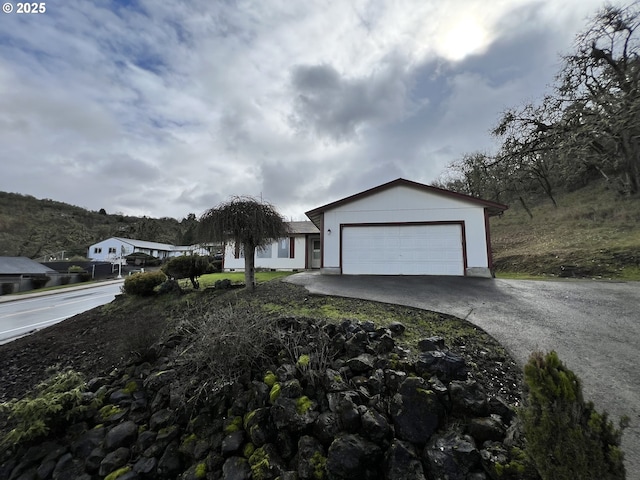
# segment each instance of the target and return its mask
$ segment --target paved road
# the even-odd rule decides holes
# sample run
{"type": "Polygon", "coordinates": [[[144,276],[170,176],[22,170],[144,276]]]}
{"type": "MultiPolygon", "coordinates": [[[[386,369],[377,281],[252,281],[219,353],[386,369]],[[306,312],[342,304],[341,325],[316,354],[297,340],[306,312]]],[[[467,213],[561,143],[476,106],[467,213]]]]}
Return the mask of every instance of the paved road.
{"type": "Polygon", "coordinates": [[[598,409],[608,411],[615,421],[624,414],[631,418],[631,425],[625,432],[622,445],[626,455],[627,479],[640,480],[640,297],[640,282],[535,281],[446,277],[333,276],[307,272],[287,277],[287,281],[304,286],[312,293],[358,298],[410,306],[454,315],[463,318],[484,329],[508,349],[516,361],[523,365],[533,350],[557,351],[561,360],[581,378],[585,397],[595,403],[598,409]]]}
{"type": "Polygon", "coordinates": [[[103,284],[93,284],[86,286],[71,287],[43,292],[36,292],[28,294],[5,296],[0,296],[0,344],[62,321],[72,316],[104,304],[111,302],[120,291],[122,281],[103,284]]]}

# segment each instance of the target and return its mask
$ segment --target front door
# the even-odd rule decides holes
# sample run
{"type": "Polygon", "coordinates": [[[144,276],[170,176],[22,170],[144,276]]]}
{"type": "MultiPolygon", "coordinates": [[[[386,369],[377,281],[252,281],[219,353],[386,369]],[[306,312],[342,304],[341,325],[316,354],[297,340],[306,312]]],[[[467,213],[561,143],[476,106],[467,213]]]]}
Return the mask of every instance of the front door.
{"type": "Polygon", "coordinates": [[[312,240],[311,263],[311,268],[316,269],[321,268],[321,242],[319,238],[312,240]]]}

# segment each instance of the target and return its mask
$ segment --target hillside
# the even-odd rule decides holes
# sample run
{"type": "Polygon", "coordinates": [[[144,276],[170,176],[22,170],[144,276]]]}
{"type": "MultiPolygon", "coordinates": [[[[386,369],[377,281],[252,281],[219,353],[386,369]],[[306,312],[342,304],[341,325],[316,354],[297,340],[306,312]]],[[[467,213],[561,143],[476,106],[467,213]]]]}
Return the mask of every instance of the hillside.
{"type": "Polygon", "coordinates": [[[550,200],[544,200],[530,207],[532,219],[520,204],[512,204],[502,217],[494,217],[491,221],[492,243],[497,274],[514,273],[553,276],[640,279],[640,201],[638,197],[622,197],[606,187],[605,183],[595,183],[574,192],[560,194],[557,199],[558,206],[554,207],[550,200]]]}
{"type": "Polygon", "coordinates": [[[41,200],[30,196],[13,193],[0,192],[0,256],[24,256],[35,259],[48,255],[55,256],[64,250],[66,257],[85,256],[89,245],[110,236],[115,236],[175,244],[188,244],[192,243],[196,219],[194,214],[181,221],[171,218],[156,219],[144,217],[135,217],[118,214],[107,214],[103,209],[99,212],[91,211],[79,207],[48,199],[41,200]]]}

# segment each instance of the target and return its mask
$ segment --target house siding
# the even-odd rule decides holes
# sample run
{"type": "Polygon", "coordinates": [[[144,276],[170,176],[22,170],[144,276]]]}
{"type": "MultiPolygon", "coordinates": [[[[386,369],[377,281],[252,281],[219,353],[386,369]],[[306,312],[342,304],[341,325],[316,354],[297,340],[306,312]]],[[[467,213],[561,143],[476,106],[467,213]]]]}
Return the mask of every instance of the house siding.
{"type": "MultiPolygon", "coordinates": [[[[308,250],[307,245],[306,236],[290,237],[289,252],[289,258],[278,258],[278,241],[270,244],[271,254],[271,258],[262,258],[256,252],[255,261],[255,268],[265,269],[286,270],[302,270],[306,268],[308,250]],[[293,252],[293,258],[290,257],[293,252]]],[[[231,242],[225,246],[224,271],[244,271],[245,265],[244,259],[235,253],[240,253],[242,249],[236,247],[235,243],[231,242]]]]}
{"type": "Polygon", "coordinates": [[[487,236],[485,230],[485,208],[451,196],[440,195],[403,185],[399,185],[363,198],[354,200],[325,211],[323,217],[323,233],[322,270],[326,273],[341,273],[341,227],[346,224],[407,223],[418,222],[425,223],[434,222],[460,222],[464,227],[466,242],[466,260],[468,269],[488,269],[487,247],[487,236]]]}

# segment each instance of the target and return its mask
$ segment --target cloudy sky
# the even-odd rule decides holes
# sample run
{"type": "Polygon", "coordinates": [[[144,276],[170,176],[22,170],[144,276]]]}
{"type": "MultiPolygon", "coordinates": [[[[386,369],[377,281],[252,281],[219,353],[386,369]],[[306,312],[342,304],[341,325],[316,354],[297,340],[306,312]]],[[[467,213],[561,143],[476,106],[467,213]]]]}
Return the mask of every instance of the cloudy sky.
{"type": "Polygon", "coordinates": [[[305,211],[399,177],[428,184],[440,176],[448,163],[474,151],[495,152],[496,142],[488,133],[505,109],[542,97],[560,66],[560,55],[570,53],[574,39],[604,2],[593,0],[254,0],[46,0],[44,13],[17,14],[18,3],[11,0],[12,13],[0,13],[0,191],[16,192],[113,213],[182,218],[191,213],[198,215],[234,195],[250,195],[273,203],[288,219],[303,220],[305,211]]]}

